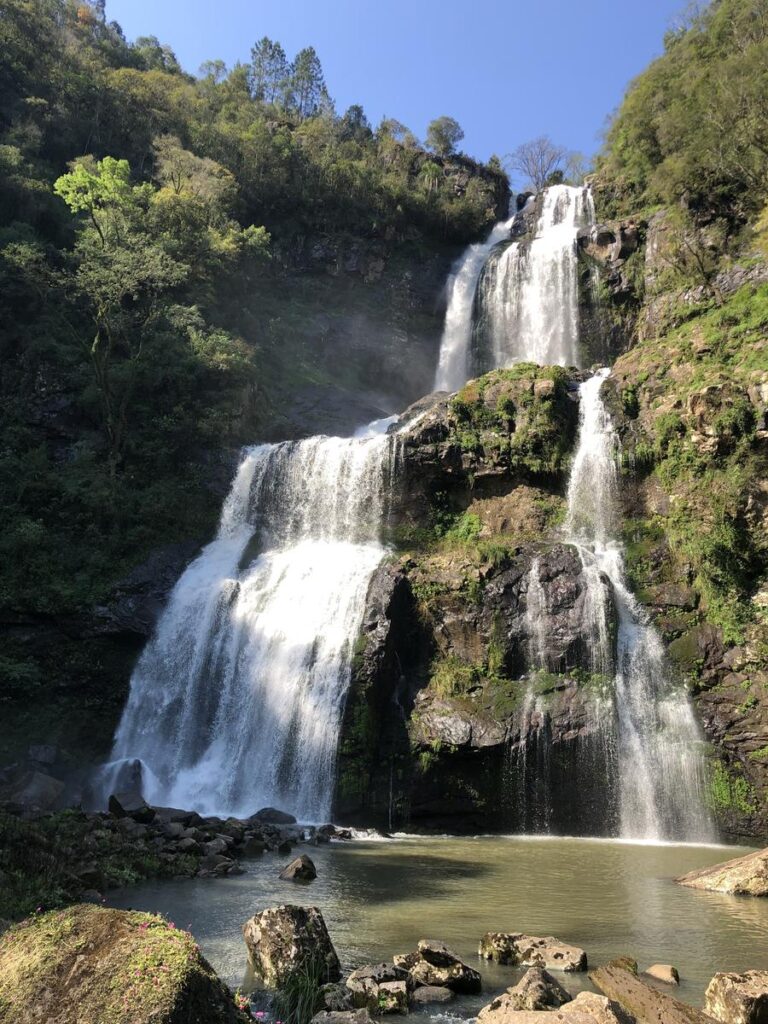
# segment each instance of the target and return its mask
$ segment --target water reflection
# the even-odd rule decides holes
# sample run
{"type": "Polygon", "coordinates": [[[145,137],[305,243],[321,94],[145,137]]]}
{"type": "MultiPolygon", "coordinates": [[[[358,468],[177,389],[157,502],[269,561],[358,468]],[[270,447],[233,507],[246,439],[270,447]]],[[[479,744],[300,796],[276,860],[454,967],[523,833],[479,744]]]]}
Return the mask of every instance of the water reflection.
{"type": "MultiPolygon", "coordinates": [[[[700,1004],[705,986],[717,970],[768,969],[768,906],[765,901],[703,893],[674,885],[675,875],[738,855],[742,850],[712,847],[636,845],[593,840],[481,837],[477,838],[409,838],[391,842],[359,842],[310,850],[318,869],[318,879],[306,888],[276,877],[283,860],[269,856],[246,864],[248,874],[232,879],[158,883],[125,890],[110,900],[111,905],[161,911],[182,927],[190,926],[212,964],[233,987],[244,983],[246,961],[239,926],[257,910],[279,902],[313,903],[321,908],[345,969],[411,949],[421,937],[442,938],[473,963],[481,933],[493,929],[555,936],[586,948],[592,965],[623,953],[635,957],[642,968],[656,962],[673,962],[681,972],[680,997],[700,1004]]],[[[485,993],[476,1000],[462,1000],[456,1009],[470,1015],[492,995],[518,979],[518,970],[482,963],[485,993]]],[[[587,979],[568,975],[565,985],[573,991],[588,984],[587,979]]]]}

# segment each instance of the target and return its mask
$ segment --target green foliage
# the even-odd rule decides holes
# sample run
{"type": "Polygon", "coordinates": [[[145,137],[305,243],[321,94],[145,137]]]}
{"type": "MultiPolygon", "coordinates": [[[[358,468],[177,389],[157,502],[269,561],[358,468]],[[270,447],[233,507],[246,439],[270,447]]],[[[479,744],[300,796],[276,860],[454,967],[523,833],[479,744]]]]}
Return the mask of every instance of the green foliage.
{"type": "Polygon", "coordinates": [[[711,807],[715,812],[737,812],[748,815],[754,813],[757,808],[755,793],[747,780],[741,774],[729,769],[721,760],[716,760],[711,764],[708,796],[708,800],[711,807]]]}
{"type": "Polygon", "coordinates": [[[447,157],[454,152],[458,143],[464,138],[464,133],[457,121],[453,118],[446,116],[441,116],[431,122],[428,126],[426,143],[428,147],[442,157],[447,157]]]}
{"type": "MultiPolygon", "coordinates": [[[[666,39],[665,53],[634,81],[610,127],[598,167],[598,178],[604,197],[603,216],[631,214],[658,203],[673,210],[682,196],[691,215],[688,226],[722,217],[730,230],[764,206],[768,192],[768,123],[764,115],[768,86],[768,26],[763,3],[750,0],[717,0],[666,39]]],[[[691,250],[685,258],[698,259],[691,250]]]]}
{"type": "Polygon", "coordinates": [[[329,979],[323,974],[322,965],[316,960],[310,960],[302,965],[299,969],[291,973],[272,998],[271,1008],[275,1019],[287,1024],[308,1024],[312,1017],[322,1009],[323,1002],[321,988],[329,979]]]}

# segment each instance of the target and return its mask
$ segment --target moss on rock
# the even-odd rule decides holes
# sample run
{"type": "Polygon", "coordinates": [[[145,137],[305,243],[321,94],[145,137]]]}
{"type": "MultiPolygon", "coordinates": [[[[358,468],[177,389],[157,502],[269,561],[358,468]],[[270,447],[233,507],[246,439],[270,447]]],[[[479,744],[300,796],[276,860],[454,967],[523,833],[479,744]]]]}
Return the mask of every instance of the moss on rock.
{"type": "Polygon", "coordinates": [[[0,1021],[25,1024],[55,1017],[59,1024],[192,1024],[238,1024],[250,1019],[235,1006],[233,996],[201,954],[193,937],[161,917],[150,914],[106,909],[83,904],[33,917],[11,928],[0,939],[0,1021]]]}

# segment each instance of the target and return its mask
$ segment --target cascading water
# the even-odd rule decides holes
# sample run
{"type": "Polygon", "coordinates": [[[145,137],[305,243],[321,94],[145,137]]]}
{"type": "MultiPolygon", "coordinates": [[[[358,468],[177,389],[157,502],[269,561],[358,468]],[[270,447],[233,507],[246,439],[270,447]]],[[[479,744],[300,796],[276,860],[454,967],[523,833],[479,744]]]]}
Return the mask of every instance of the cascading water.
{"type": "Polygon", "coordinates": [[[385,550],[379,539],[394,452],[394,439],[381,434],[348,439],[323,437],[251,448],[245,453],[223,508],[218,536],[187,569],[177,583],[154,636],[141,657],[131,681],[130,697],[116,737],[112,763],[104,769],[104,790],[111,792],[127,763],[140,761],[143,796],[153,803],[194,809],[206,813],[246,815],[271,802],[305,821],[327,820],[331,809],[338,730],[350,674],[351,650],[360,629],[368,583],[385,550]]]}
{"type": "Polygon", "coordinates": [[[594,651],[593,668],[605,672],[613,665],[615,724],[621,835],[626,838],[655,840],[674,839],[706,841],[713,838],[713,829],[704,805],[704,769],[699,732],[687,694],[670,676],[660,637],[626,585],[622,547],[617,539],[617,437],[599,393],[609,371],[604,369],[581,385],[579,437],[568,488],[568,512],[565,527],[566,540],[576,546],[582,561],[589,594],[586,628],[594,651]],[[601,577],[608,578],[618,618],[618,633],[615,650],[608,626],[606,594],[601,577]]]}
{"type": "Polygon", "coordinates": [[[435,384],[435,390],[454,391],[461,387],[468,378],[469,352],[472,329],[473,309],[478,280],[489,255],[496,246],[507,238],[515,220],[513,216],[496,224],[485,241],[469,246],[456,263],[447,284],[448,301],[435,384]]]}
{"type": "Polygon", "coordinates": [[[498,223],[485,243],[468,248],[451,280],[448,305],[435,389],[452,391],[461,387],[468,377],[523,361],[562,365],[579,365],[578,282],[577,238],[580,229],[594,223],[594,210],[588,188],[556,185],[543,190],[540,211],[533,240],[514,241],[504,246],[515,219],[498,223]]]}

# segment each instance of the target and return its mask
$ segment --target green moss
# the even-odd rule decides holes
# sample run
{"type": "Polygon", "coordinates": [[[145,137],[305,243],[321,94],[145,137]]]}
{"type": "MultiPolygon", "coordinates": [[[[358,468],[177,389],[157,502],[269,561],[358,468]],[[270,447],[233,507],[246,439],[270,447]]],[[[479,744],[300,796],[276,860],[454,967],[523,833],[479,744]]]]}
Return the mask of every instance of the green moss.
{"type": "Polygon", "coordinates": [[[10,1020],[25,1019],[30,1006],[35,1004],[46,989],[61,1016],[75,1015],[84,1024],[138,1024],[151,1019],[161,1023],[183,1019],[204,1019],[214,1024],[247,1020],[235,1007],[232,997],[203,958],[193,937],[158,915],[104,909],[93,906],[83,905],[39,915],[12,928],[0,940],[0,1018],[10,1020]]]}
{"type": "Polygon", "coordinates": [[[755,761],[768,761],[768,744],[752,752],[748,755],[750,760],[755,761]]]}
{"type": "Polygon", "coordinates": [[[711,768],[708,795],[709,804],[714,811],[727,812],[735,811],[744,814],[753,814],[757,809],[756,794],[746,779],[734,770],[726,767],[722,761],[716,760],[711,768]]]}

